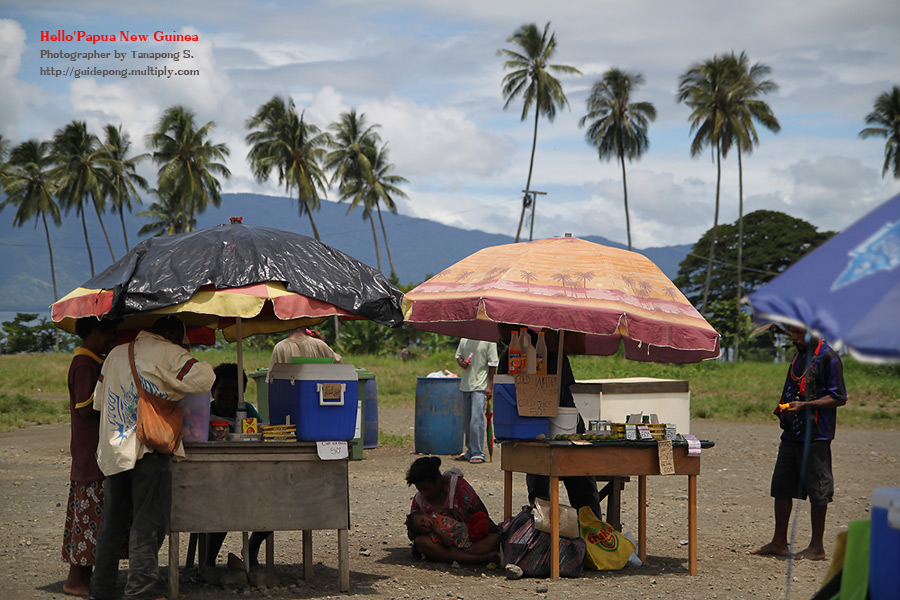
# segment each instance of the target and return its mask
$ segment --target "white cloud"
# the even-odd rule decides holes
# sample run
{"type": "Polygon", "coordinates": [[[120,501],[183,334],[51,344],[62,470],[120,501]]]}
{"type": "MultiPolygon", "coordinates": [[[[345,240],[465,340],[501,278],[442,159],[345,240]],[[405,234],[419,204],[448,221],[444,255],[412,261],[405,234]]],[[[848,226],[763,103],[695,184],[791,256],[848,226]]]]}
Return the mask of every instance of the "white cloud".
{"type": "MultiPolygon", "coordinates": [[[[650,126],[651,150],[638,162],[627,165],[633,240],[637,247],[694,242],[713,222],[716,170],[707,153],[691,159],[688,109],[673,99],[678,78],[692,62],[734,50],[771,66],[780,90],[767,99],[784,127],[778,136],[765,134],[758,149],[744,160],[745,210],[783,210],[829,230],[844,227],[864,208],[900,192],[900,181],[880,178],[883,143],[855,138],[875,96],[900,80],[899,4],[894,0],[823,0],[812,5],[768,0],[745,4],[643,0],[622,2],[466,0],[451,3],[428,0],[341,1],[248,3],[237,0],[108,4],[97,0],[80,1],[77,11],[61,0],[47,0],[38,7],[16,0],[16,21],[0,18],[0,129],[6,137],[47,136],[73,118],[86,119],[93,127],[121,121],[139,146],[165,107],[182,103],[217,125],[212,138],[230,145],[232,180],[223,183],[224,190],[283,194],[274,181],[259,185],[247,167],[244,120],[273,95],[290,95],[309,120],[323,128],[353,107],[380,125],[398,174],[408,178],[411,201],[400,203],[400,211],[470,228],[514,234],[531,151],[532,120],[519,121],[520,102],[502,111],[502,60],[495,52],[521,23],[551,21],[559,43],[554,62],[577,66],[586,76],[562,78],[572,109],[560,111],[555,122],[540,121],[532,187],[548,193],[539,199],[535,234],[540,237],[567,231],[625,241],[621,172],[616,162],[599,162],[577,125],[592,82],[611,65],[642,72],[646,79],[636,98],[654,102],[659,118],[650,126]],[[159,67],[200,69],[200,77],[107,79],[82,78],[65,86],[37,77],[39,41],[25,38],[25,33],[44,29],[155,30],[160,12],[175,16],[170,28],[199,35],[201,42],[152,46],[162,49],[191,49],[196,59],[159,62],[159,67]]],[[[737,157],[723,161],[720,222],[737,219],[737,157]]]]}
{"type": "Polygon", "coordinates": [[[409,177],[434,177],[442,181],[449,180],[451,186],[474,179],[482,179],[502,173],[510,166],[506,157],[514,148],[511,140],[503,136],[483,131],[458,108],[441,106],[431,107],[400,98],[390,98],[384,101],[364,102],[359,108],[381,126],[381,135],[389,144],[392,160],[397,166],[397,173],[409,177]]]}
{"type": "Polygon", "coordinates": [[[0,19],[0,80],[13,78],[18,74],[21,64],[21,56],[25,49],[25,43],[26,35],[24,30],[19,23],[10,19],[0,19]]]}
{"type": "Polygon", "coordinates": [[[43,94],[33,86],[24,84],[17,79],[21,66],[22,56],[26,49],[25,40],[27,34],[19,22],[9,19],[0,19],[0,87],[3,91],[0,95],[0,130],[9,142],[12,134],[19,133],[18,124],[24,119],[28,103],[42,104],[43,94]]]}

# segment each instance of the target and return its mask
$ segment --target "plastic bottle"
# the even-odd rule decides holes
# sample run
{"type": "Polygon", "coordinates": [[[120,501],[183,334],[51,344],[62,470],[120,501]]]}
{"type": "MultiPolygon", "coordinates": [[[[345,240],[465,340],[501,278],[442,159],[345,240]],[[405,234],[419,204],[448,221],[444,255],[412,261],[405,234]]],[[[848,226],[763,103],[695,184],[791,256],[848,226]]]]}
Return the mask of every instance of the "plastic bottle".
{"type": "Polygon", "coordinates": [[[518,331],[513,331],[511,335],[508,354],[509,363],[508,366],[508,373],[511,375],[522,373],[522,354],[518,331]]]}
{"type": "Polygon", "coordinates": [[[248,412],[245,404],[243,405],[239,404],[236,412],[234,429],[235,433],[242,433],[243,428],[241,423],[247,418],[248,412]]]}
{"type": "Polygon", "coordinates": [[[547,358],[547,349],[544,330],[538,333],[538,340],[535,349],[535,373],[541,375],[546,375],[548,372],[548,368],[546,360],[547,358]]]}
{"type": "Polygon", "coordinates": [[[522,328],[519,335],[522,348],[522,354],[524,358],[524,363],[522,369],[524,373],[533,374],[536,372],[535,362],[536,364],[536,355],[535,348],[532,344],[530,336],[527,328],[522,328]]]}

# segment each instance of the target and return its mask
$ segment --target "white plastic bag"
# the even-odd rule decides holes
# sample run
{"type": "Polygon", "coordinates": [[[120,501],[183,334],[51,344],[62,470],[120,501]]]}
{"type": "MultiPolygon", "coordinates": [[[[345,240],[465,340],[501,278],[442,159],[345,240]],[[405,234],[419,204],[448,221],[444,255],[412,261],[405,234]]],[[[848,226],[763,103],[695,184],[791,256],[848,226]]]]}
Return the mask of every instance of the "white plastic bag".
{"type": "Polygon", "coordinates": [[[637,543],[633,536],[630,532],[627,532],[623,535],[635,546],[635,550],[631,554],[628,559],[628,564],[635,566],[641,566],[642,562],[637,553],[637,543]]]}
{"type": "MultiPolygon", "coordinates": [[[[580,537],[577,511],[570,506],[559,504],[559,536],[572,539],[580,537]]],[[[536,497],[533,513],[535,520],[535,528],[540,531],[549,532],[551,527],[550,520],[550,502],[536,497]]]]}

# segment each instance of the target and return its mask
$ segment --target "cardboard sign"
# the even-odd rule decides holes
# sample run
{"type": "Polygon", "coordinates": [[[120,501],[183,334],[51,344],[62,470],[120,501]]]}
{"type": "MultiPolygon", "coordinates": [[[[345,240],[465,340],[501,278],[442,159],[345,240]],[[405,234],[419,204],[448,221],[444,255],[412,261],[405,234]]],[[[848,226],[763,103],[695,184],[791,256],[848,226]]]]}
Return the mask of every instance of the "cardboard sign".
{"type": "Polygon", "coordinates": [[[674,463],[674,459],[671,440],[660,440],[658,443],[659,469],[661,475],[670,475],[676,473],[674,463]]]}
{"type": "Polygon", "coordinates": [[[338,460],[348,458],[349,454],[348,443],[345,441],[320,441],[315,443],[317,444],[317,451],[318,457],[322,460],[338,460]]]}
{"type": "Polygon", "coordinates": [[[552,375],[521,374],[515,376],[516,402],[519,416],[542,417],[540,416],[555,417],[558,413],[559,385],[558,376],[552,375]]]}
{"type": "Polygon", "coordinates": [[[322,398],[326,400],[335,400],[341,398],[342,384],[340,383],[322,383],[322,398]]]}

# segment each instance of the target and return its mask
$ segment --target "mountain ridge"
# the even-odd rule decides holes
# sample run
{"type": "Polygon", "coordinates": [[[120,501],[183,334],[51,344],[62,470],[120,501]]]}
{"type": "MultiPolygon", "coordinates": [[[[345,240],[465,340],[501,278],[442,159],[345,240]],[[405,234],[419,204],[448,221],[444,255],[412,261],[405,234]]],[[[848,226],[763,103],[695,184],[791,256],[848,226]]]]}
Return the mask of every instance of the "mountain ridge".
{"type": "MultiPolygon", "coordinates": [[[[382,212],[399,281],[403,284],[418,283],[476,251],[489,246],[513,243],[512,236],[450,226],[422,218],[382,212]]],[[[31,221],[21,228],[12,227],[12,209],[0,213],[5,216],[0,254],[0,311],[36,312],[45,313],[54,299],[46,240],[42,224],[31,221]]],[[[312,236],[308,216],[299,217],[295,198],[247,193],[223,194],[220,208],[211,207],[197,218],[197,229],[228,222],[229,217],[240,216],[245,223],[290,230],[312,236]]],[[[323,242],[365,263],[378,268],[370,225],[361,219],[361,208],[347,213],[347,205],[322,199],[321,208],[313,217],[323,242]]],[[[59,297],[64,296],[91,277],[81,221],[73,214],[63,217],[63,227],[51,227],[50,231],[59,297]]],[[[691,249],[690,244],[635,250],[654,261],[670,279],[676,276],[679,264],[691,249]]],[[[98,274],[112,263],[108,247],[96,217],[89,212],[87,228],[96,270],[98,274]]],[[[126,252],[118,215],[106,214],[104,223],[117,260],[126,252]]],[[[132,248],[138,241],[136,232],[148,221],[134,214],[125,214],[125,223],[132,248]]],[[[379,227],[377,223],[383,272],[390,274],[390,267],[379,227]]],[[[583,236],[584,240],[619,248],[623,245],[598,236],[583,236]]],[[[146,208],[138,205],[134,213],[146,208]]]]}

